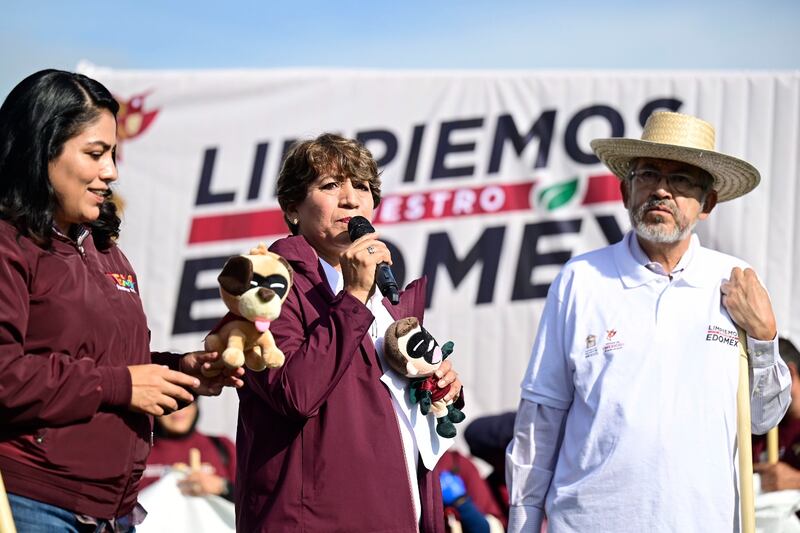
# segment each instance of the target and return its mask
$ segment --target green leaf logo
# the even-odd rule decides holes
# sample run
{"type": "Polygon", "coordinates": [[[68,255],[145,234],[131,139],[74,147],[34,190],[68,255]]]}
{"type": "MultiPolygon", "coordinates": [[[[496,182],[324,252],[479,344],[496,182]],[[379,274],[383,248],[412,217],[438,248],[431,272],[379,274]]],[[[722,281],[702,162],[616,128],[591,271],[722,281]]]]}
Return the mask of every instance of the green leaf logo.
{"type": "Polygon", "coordinates": [[[552,211],[565,205],[571,200],[577,191],[579,180],[577,176],[572,180],[547,187],[538,192],[537,199],[539,205],[549,211],[552,211]]]}

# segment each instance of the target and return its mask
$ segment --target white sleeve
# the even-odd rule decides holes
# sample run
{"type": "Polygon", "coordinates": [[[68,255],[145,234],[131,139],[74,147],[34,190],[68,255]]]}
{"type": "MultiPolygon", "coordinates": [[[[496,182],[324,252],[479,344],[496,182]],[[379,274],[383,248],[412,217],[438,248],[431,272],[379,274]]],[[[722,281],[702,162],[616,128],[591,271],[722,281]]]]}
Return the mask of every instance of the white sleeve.
{"type": "Polygon", "coordinates": [[[764,341],[753,339],[748,334],[747,343],[750,366],[751,424],[751,431],[755,434],[764,434],[781,420],[788,408],[791,401],[790,389],[791,385],[791,377],[788,368],[779,355],[777,335],[773,341],[764,341]]]}
{"type": "Polygon", "coordinates": [[[571,290],[571,276],[562,270],[551,285],[548,291],[547,300],[540,320],[529,363],[521,385],[521,398],[539,404],[567,411],[572,404],[574,392],[574,366],[569,356],[574,334],[574,319],[568,309],[562,298],[562,294],[571,290]]]}
{"type": "Polygon", "coordinates": [[[506,454],[506,480],[509,493],[510,512],[508,532],[540,532],[544,511],[545,499],[550,486],[564,434],[567,410],[541,405],[522,398],[515,420],[514,438],[509,445],[506,454]]]}

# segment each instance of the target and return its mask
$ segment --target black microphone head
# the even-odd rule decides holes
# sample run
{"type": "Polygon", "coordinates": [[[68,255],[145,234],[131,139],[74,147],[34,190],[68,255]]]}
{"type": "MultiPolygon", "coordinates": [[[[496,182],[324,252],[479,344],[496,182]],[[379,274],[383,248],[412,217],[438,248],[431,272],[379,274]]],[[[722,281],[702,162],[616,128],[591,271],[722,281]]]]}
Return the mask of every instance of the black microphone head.
{"type": "Polygon", "coordinates": [[[351,242],[360,238],[369,233],[375,232],[374,228],[369,221],[369,220],[362,216],[356,216],[351,218],[348,224],[348,231],[351,242]]]}

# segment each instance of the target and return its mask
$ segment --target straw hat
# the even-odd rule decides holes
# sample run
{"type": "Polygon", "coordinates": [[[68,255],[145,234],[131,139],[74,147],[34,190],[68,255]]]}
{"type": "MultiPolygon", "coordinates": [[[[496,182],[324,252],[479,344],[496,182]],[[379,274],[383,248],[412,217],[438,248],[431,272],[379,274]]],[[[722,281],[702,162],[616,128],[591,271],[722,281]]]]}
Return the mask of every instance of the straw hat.
{"type": "Polygon", "coordinates": [[[591,142],[591,147],[600,160],[620,179],[626,179],[628,174],[631,161],[642,157],[674,160],[698,167],[710,173],[714,179],[713,189],[717,190],[719,202],[730,200],[746,194],[758,185],[760,178],[758,170],[750,164],[740,159],[715,151],[715,130],[710,124],[700,119],[689,115],[671,112],[655,112],[647,120],[640,140],[623,138],[596,139],[591,142]]]}

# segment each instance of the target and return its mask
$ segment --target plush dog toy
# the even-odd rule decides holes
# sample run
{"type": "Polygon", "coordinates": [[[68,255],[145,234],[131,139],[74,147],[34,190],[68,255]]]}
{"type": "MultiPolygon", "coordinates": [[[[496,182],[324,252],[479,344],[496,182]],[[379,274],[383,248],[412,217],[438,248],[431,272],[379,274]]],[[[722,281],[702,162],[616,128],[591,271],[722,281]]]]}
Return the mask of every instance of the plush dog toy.
{"type": "Polygon", "coordinates": [[[207,376],[219,375],[223,367],[237,368],[243,365],[254,371],[281,367],[286,357],[275,344],[273,337],[269,330],[270,323],[277,318],[291,286],[293,272],[287,261],[276,254],[264,250],[257,255],[242,255],[229,258],[218,278],[222,300],[235,317],[225,321],[205,338],[205,350],[222,352],[222,357],[210,369],[203,372],[207,376]]]}
{"type": "Polygon", "coordinates": [[[462,422],[466,416],[453,405],[452,401],[445,402],[444,398],[451,386],[441,389],[437,385],[438,379],[434,374],[441,364],[453,351],[453,342],[449,341],[440,348],[433,336],[413,317],[397,320],[388,327],[384,339],[384,356],[392,369],[410,379],[409,394],[412,404],[419,404],[421,413],[425,415],[432,413],[437,419],[436,431],[441,437],[453,438],[457,433],[454,423],[462,422]]]}

